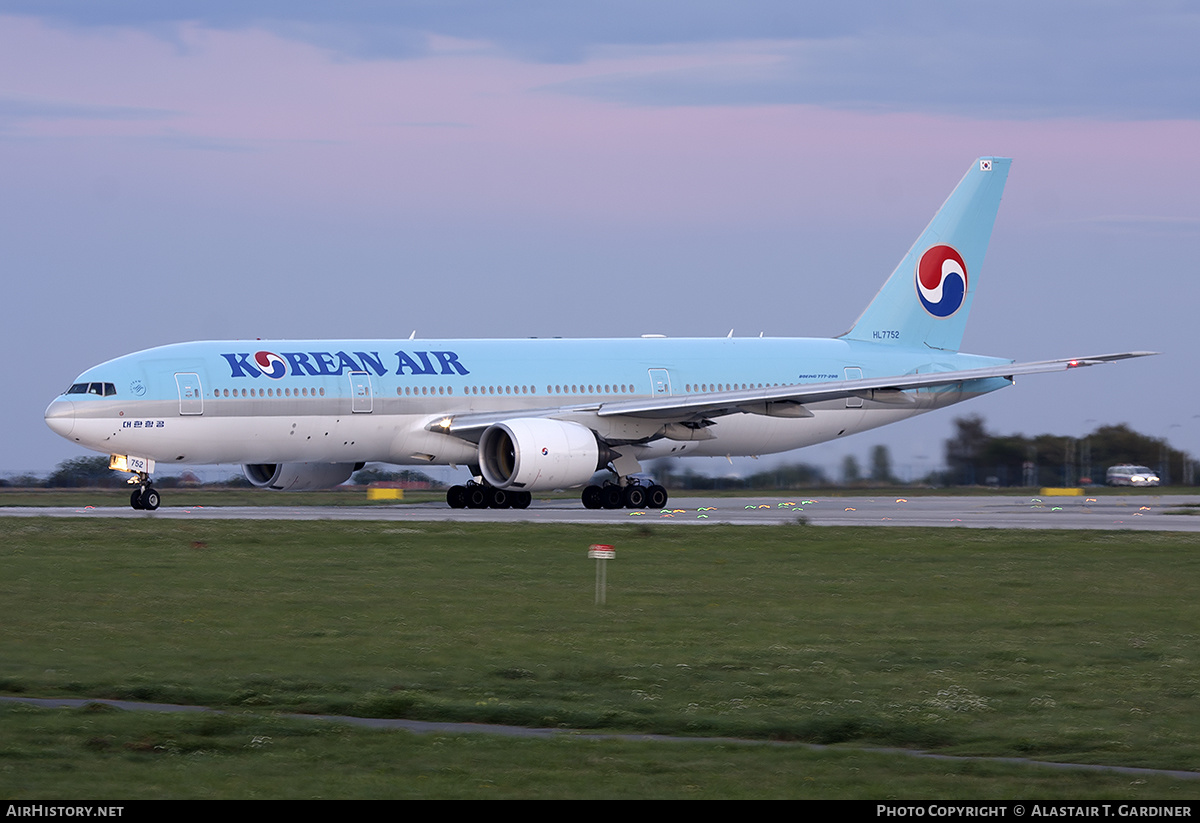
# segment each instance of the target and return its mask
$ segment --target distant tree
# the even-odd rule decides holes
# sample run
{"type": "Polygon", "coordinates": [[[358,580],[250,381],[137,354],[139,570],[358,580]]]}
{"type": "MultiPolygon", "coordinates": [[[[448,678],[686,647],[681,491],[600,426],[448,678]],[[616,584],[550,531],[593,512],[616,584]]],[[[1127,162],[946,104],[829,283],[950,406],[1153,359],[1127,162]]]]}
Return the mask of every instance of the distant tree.
{"type": "Polygon", "coordinates": [[[1100,427],[1087,436],[1091,449],[1093,462],[1107,466],[1113,464],[1131,464],[1152,465],[1159,460],[1163,441],[1151,438],[1133,431],[1127,424],[1120,424],[1100,427]]]}
{"type": "Polygon", "coordinates": [[[857,459],[852,455],[846,455],[843,461],[842,468],[842,479],[844,485],[853,485],[861,481],[861,473],[857,459]]]}
{"type": "Polygon", "coordinates": [[[871,455],[871,471],[870,478],[873,484],[890,485],[897,482],[892,473],[890,453],[886,445],[879,444],[872,448],[871,455]]]}
{"type": "Polygon", "coordinates": [[[1026,438],[1020,435],[990,436],[983,446],[979,459],[979,463],[986,477],[992,476],[996,477],[998,484],[1004,486],[1022,484],[1024,477],[1024,462],[1029,459],[1030,443],[1026,438]]]}
{"type": "Polygon", "coordinates": [[[1089,465],[1095,482],[1103,482],[1104,472],[1109,466],[1129,463],[1149,466],[1161,472],[1165,470],[1173,481],[1185,477],[1184,468],[1192,459],[1181,450],[1171,449],[1165,439],[1150,437],[1133,431],[1125,424],[1104,426],[1081,438],[1050,434],[994,436],[987,433],[981,417],[955,419],[956,433],[945,445],[949,484],[974,485],[994,476],[1000,485],[1018,485],[1030,477],[1031,481],[1048,485],[1074,485],[1089,465]],[[1026,472],[1025,465],[1031,465],[1032,471],[1026,472]],[[1087,453],[1087,466],[1081,465],[1087,453]]]}
{"type": "Polygon", "coordinates": [[[674,479],[681,461],[671,458],[659,458],[645,465],[646,473],[661,485],[671,488],[679,488],[674,479]]]}
{"type": "Polygon", "coordinates": [[[1075,438],[1059,435],[1041,434],[1032,440],[1039,473],[1039,482],[1043,485],[1067,486],[1075,484],[1075,438]]]}
{"type": "Polygon", "coordinates": [[[980,458],[989,439],[982,417],[975,416],[954,419],[955,436],[945,442],[945,452],[950,482],[959,485],[974,485],[979,482],[977,478],[980,458]]]}
{"type": "Polygon", "coordinates": [[[756,473],[746,478],[746,486],[752,489],[769,490],[789,490],[824,485],[828,482],[823,470],[819,467],[804,463],[782,465],[756,473]]]}
{"type": "MultiPolygon", "coordinates": [[[[683,490],[723,490],[745,488],[746,482],[740,478],[728,476],[720,477],[697,473],[692,467],[688,465],[683,472],[670,475],[670,483],[672,488],[683,490]]],[[[659,483],[663,482],[661,478],[657,478],[659,483]]]]}
{"type": "Polygon", "coordinates": [[[109,456],[90,456],[69,459],[61,462],[46,480],[46,486],[52,488],[89,487],[116,487],[125,484],[125,477],[109,468],[109,456]]]}
{"type": "Polygon", "coordinates": [[[1103,470],[1110,466],[1129,463],[1150,466],[1161,472],[1165,472],[1171,481],[1176,482],[1187,476],[1185,465],[1193,460],[1187,453],[1170,447],[1166,438],[1154,438],[1132,431],[1126,423],[1113,426],[1100,427],[1085,438],[1090,447],[1092,464],[1097,467],[1097,474],[1103,478],[1103,470]]]}
{"type": "Polygon", "coordinates": [[[45,479],[32,474],[21,474],[11,478],[9,482],[10,486],[22,488],[33,488],[45,486],[45,479]]]}

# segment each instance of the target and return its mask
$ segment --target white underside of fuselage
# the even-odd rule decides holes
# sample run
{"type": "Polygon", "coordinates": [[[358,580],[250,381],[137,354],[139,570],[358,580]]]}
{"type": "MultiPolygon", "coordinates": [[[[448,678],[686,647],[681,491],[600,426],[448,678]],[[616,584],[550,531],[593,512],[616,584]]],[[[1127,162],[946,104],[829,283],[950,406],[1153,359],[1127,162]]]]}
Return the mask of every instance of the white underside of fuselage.
{"type": "MultiPolygon", "coordinates": [[[[380,462],[403,465],[472,465],[479,461],[475,442],[427,429],[437,415],[374,413],[333,415],[179,415],[132,419],[124,414],[114,418],[77,417],[68,438],[95,451],[152,458],[162,469],[171,464],[345,463],[380,462]]],[[[956,403],[975,395],[958,391],[914,392],[912,402],[901,407],[867,401],[860,407],[848,407],[844,400],[813,405],[811,417],[788,418],[742,413],[720,416],[702,430],[704,439],[682,440],[661,436],[662,422],[643,419],[600,418],[588,413],[555,416],[588,425],[622,453],[631,452],[638,460],[674,456],[747,456],[777,453],[845,437],[956,403]]]]}

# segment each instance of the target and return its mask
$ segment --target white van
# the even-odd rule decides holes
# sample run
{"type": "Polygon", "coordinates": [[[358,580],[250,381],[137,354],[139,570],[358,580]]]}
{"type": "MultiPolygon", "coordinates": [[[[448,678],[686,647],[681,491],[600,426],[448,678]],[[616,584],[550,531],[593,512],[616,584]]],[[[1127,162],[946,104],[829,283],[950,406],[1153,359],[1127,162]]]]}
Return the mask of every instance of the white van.
{"type": "Polygon", "coordinates": [[[1158,473],[1146,466],[1128,465],[1119,465],[1108,468],[1106,483],[1111,486],[1157,486],[1161,483],[1158,473]]]}

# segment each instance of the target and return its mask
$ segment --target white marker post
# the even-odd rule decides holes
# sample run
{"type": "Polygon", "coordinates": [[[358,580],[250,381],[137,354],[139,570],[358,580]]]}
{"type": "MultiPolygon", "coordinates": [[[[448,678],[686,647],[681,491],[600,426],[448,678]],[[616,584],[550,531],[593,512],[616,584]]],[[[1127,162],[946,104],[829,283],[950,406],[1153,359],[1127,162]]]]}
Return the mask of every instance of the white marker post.
{"type": "Polygon", "coordinates": [[[589,546],[588,557],[596,560],[595,605],[602,605],[606,603],[606,563],[608,559],[615,559],[615,551],[612,545],[594,544],[589,546]]]}

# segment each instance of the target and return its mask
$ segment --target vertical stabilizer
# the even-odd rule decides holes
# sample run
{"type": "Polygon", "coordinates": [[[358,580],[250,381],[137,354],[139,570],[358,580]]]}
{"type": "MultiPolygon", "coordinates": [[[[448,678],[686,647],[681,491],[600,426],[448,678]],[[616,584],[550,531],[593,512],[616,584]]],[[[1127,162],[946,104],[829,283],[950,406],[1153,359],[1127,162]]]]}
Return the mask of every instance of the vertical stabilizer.
{"type": "Polygon", "coordinates": [[[1011,162],[1009,158],[981,157],[975,162],[863,313],[843,338],[912,347],[923,345],[939,349],[958,351],[1011,162]]]}

